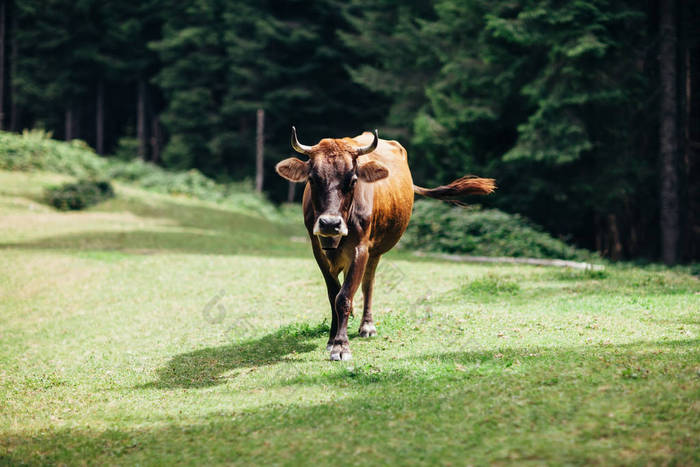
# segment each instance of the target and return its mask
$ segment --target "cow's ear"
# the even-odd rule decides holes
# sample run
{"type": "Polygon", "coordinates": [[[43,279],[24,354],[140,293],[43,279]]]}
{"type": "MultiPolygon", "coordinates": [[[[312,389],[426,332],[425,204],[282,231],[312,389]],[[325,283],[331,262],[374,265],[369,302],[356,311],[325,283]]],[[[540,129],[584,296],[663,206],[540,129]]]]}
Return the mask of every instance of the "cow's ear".
{"type": "Polygon", "coordinates": [[[308,179],[309,171],[309,164],[300,160],[300,159],[293,157],[284,160],[278,163],[275,168],[278,174],[284,178],[292,182],[303,182],[308,179]]]}
{"type": "Polygon", "coordinates": [[[374,160],[370,160],[358,166],[357,170],[359,178],[366,182],[374,182],[385,178],[389,175],[389,171],[387,167],[380,162],[374,160]]]}

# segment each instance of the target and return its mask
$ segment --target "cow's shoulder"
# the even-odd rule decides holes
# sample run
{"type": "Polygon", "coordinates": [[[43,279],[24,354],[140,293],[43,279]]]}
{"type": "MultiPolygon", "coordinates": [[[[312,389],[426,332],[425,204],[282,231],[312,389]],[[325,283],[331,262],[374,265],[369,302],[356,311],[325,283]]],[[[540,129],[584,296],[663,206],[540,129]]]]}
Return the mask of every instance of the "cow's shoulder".
{"type": "MultiPolygon", "coordinates": [[[[388,162],[395,161],[406,161],[407,153],[404,147],[398,142],[394,140],[389,140],[379,139],[377,148],[371,153],[363,157],[366,159],[371,159],[388,162]]],[[[373,139],[373,133],[365,132],[353,138],[346,138],[347,141],[358,147],[367,145],[371,143],[373,139]]]]}

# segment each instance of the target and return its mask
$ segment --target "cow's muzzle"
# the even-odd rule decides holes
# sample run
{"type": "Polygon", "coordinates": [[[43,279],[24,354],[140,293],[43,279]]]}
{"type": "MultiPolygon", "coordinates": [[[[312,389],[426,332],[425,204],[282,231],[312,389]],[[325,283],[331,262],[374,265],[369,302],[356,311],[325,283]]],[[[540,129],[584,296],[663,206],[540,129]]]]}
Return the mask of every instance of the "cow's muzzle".
{"type": "MultiPolygon", "coordinates": [[[[330,237],[331,238],[335,238],[339,240],[340,237],[348,235],[348,229],[345,221],[341,216],[324,214],[324,215],[319,216],[314,225],[313,233],[322,239],[330,237]]],[[[327,244],[331,242],[323,242],[327,244]]]]}

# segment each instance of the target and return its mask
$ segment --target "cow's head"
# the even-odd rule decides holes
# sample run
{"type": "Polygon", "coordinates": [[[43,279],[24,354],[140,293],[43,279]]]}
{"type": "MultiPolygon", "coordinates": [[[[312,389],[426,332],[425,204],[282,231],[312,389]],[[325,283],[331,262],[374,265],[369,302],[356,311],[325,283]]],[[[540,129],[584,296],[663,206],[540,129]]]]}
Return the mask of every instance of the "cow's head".
{"type": "Polygon", "coordinates": [[[388,177],[388,169],[378,161],[370,160],[358,164],[358,157],[374,151],[378,143],[378,134],[375,129],[373,141],[369,145],[357,147],[348,139],[324,139],[314,146],[303,145],[298,141],[295,128],[292,127],[291,143],[294,150],[309,157],[307,161],[292,157],[277,164],[276,171],[282,177],[293,182],[308,182],[311,192],[311,198],[316,218],[312,233],[321,237],[340,237],[348,234],[347,220],[350,209],[353,203],[357,182],[370,183],[388,177]]]}

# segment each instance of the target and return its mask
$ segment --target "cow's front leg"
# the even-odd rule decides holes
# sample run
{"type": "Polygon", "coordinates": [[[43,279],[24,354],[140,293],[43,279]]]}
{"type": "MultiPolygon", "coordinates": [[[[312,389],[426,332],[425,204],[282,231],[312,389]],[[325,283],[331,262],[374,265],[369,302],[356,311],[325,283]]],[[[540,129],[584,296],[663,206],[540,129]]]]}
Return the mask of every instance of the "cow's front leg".
{"type": "Polygon", "coordinates": [[[314,256],[323,275],[326,284],[331,310],[331,323],[329,337],[326,350],[328,351],[332,349],[334,339],[337,333],[337,315],[335,309],[335,302],[341,288],[337,273],[333,274],[330,262],[321,249],[317,239],[312,236],[312,247],[314,256]]]}
{"type": "Polygon", "coordinates": [[[324,278],[326,283],[329,300],[331,308],[331,323],[329,337],[326,350],[329,351],[333,348],[334,339],[337,333],[338,325],[338,321],[335,303],[340,290],[340,284],[337,277],[324,271],[324,278]]]}
{"type": "Polygon", "coordinates": [[[354,258],[346,273],[342,287],[335,300],[335,310],[337,322],[337,332],[330,353],[330,359],[335,361],[340,360],[349,360],[351,357],[347,332],[348,319],[352,309],[352,301],[355,294],[361,283],[364,273],[368,258],[368,251],[366,245],[358,245],[355,249],[354,258]]]}

